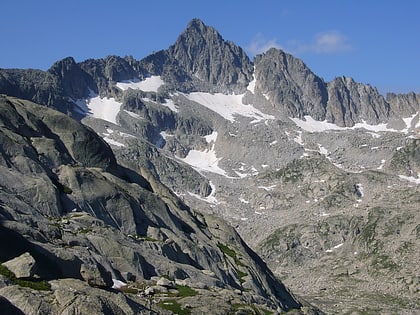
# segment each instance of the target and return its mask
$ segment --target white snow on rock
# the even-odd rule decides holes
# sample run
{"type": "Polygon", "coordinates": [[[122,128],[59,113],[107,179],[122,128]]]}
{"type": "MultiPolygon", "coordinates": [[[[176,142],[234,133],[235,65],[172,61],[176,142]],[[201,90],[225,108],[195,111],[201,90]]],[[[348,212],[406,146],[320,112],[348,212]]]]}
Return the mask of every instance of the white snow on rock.
{"type": "Polygon", "coordinates": [[[112,279],[113,283],[113,284],[112,288],[115,289],[119,289],[123,287],[127,286],[127,283],[124,282],[116,279],[112,279]]]}
{"type": "Polygon", "coordinates": [[[324,251],[328,253],[333,252],[334,249],[336,249],[340,248],[343,244],[344,243],[341,243],[335,246],[331,249],[326,249],[328,250],[324,251]]]}
{"type": "Polygon", "coordinates": [[[245,204],[249,204],[249,201],[245,200],[246,199],[239,197],[241,198],[238,198],[240,202],[245,204]]]}
{"type": "Polygon", "coordinates": [[[322,121],[318,121],[307,115],[308,116],[304,116],[305,120],[297,118],[290,118],[297,126],[306,131],[311,132],[321,132],[331,130],[345,130],[364,129],[375,132],[387,131],[388,132],[405,132],[406,129],[402,130],[401,131],[386,127],[388,126],[385,123],[376,125],[371,125],[365,122],[360,123],[356,123],[353,127],[341,127],[335,124],[327,122],[326,120],[322,121]]]}
{"type": "Polygon", "coordinates": [[[160,104],[164,106],[165,106],[172,110],[174,112],[178,112],[178,108],[175,104],[172,99],[165,99],[165,102],[160,104]]]}
{"type": "Polygon", "coordinates": [[[242,103],[242,99],[244,94],[237,95],[233,94],[228,95],[220,93],[213,94],[201,92],[195,92],[188,94],[183,94],[190,100],[198,103],[217,113],[223,117],[231,122],[235,122],[235,115],[238,115],[246,117],[255,118],[251,123],[256,123],[261,121],[275,118],[274,116],[265,114],[260,111],[251,105],[246,105],[242,103]]]}
{"type": "Polygon", "coordinates": [[[403,131],[407,133],[409,129],[413,127],[416,128],[420,127],[420,119],[419,120],[415,126],[414,125],[415,117],[420,118],[419,116],[419,111],[411,116],[406,118],[403,118],[404,123],[406,124],[406,128],[403,131]]]}
{"type": "Polygon", "coordinates": [[[112,123],[117,124],[116,117],[120,110],[122,103],[117,102],[114,98],[100,98],[99,96],[92,98],[85,104],[89,110],[86,115],[101,119],[112,123]]]}
{"type": "Polygon", "coordinates": [[[161,133],[160,131],[160,136],[161,134],[162,138],[166,140],[168,137],[172,137],[175,136],[164,131],[162,131],[161,133]]]}
{"type": "Polygon", "coordinates": [[[141,81],[137,78],[130,80],[126,80],[121,82],[117,82],[116,85],[118,88],[124,91],[130,88],[132,89],[136,89],[141,90],[147,92],[157,92],[158,88],[164,84],[164,82],[161,78],[160,76],[151,76],[141,81]]]}
{"type": "Polygon", "coordinates": [[[206,139],[207,143],[216,142],[218,134],[216,131],[214,131],[209,135],[203,137],[206,139]]]}
{"type": "Polygon", "coordinates": [[[117,125],[116,118],[118,113],[119,113],[122,103],[118,102],[113,98],[101,98],[93,93],[91,90],[90,97],[91,98],[75,100],[71,99],[70,100],[77,105],[76,111],[81,114],[104,120],[112,123],[117,125]]]}
{"type": "Polygon", "coordinates": [[[398,175],[399,177],[400,178],[407,181],[411,182],[415,184],[420,185],[420,174],[418,174],[418,178],[416,178],[412,176],[408,177],[410,176],[398,175]]]}
{"type": "Polygon", "coordinates": [[[320,144],[318,144],[319,149],[319,153],[322,155],[328,156],[329,153],[327,149],[320,144]]]}
{"type": "Polygon", "coordinates": [[[105,137],[103,138],[108,144],[120,147],[125,147],[125,145],[124,144],[112,139],[108,137],[105,137]]]}
{"type": "Polygon", "coordinates": [[[223,158],[217,158],[216,153],[214,149],[214,143],[212,148],[204,151],[190,150],[185,158],[178,158],[188,164],[199,171],[202,171],[214,173],[225,176],[227,176],[226,172],[218,166],[219,161],[223,158]]]}
{"type": "Polygon", "coordinates": [[[111,134],[114,134],[114,130],[113,130],[109,128],[106,129],[107,133],[103,133],[104,137],[103,138],[108,144],[120,147],[125,147],[125,145],[124,144],[117,141],[111,138],[110,139],[111,134]]]}
{"type": "Polygon", "coordinates": [[[256,82],[255,73],[253,76],[253,80],[251,81],[247,87],[247,90],[251,92],[253,94],[255,94],[255,88],[256,82]]]}
{"type": "Polygon", "coordinates": [[[302,139],[302,131],[298,131],[298,135],[292,140],[299,144],[303,146],[304,144],[303,140],[302,139]]]}

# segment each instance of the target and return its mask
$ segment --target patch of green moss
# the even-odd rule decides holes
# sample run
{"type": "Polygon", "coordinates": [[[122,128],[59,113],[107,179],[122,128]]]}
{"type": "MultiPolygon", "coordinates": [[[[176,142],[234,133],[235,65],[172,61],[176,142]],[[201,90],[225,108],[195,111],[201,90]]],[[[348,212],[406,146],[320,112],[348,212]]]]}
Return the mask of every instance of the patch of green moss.
{"type": "Polygon", "coordinates": [[[238,275],[239,279],[241,283],[241,284],[245,282],[245,280],[243,278],[248,275],[247,273],[243,272],[240,270],[236,269],[236,271],[238,275]]]}
{"type": "Polygon", "coordinates": [[[166,310],[168,310],[178,315],[189,315],[191,314],[191,310],[180,307],[182,306],[175,300],[164,300],[160,302],[159,301],[158,306],[166,310]]]}
{"type": "Polygon", "coordinates": [[[221,251],[226,255],[232,258],[237,266],[241,266],[245,267],[245,266],[240,260],[237,254],[234,250],[230,248],[226,245],[219,242],[218,243],[217,245],[221,251]]]}
{"type": "Polygon", "coordinates": [[[24,280],[16,278],[15,274],[9,270],[6,266],[0,264],[0,274],[6,277],[15,284],[20,286],[23,287],[27,287],[35,290],[42,291],[40,290],[47,291],[51,290],[51,288],[50,284],[46,281],[40,281],[24,280]]]}
{"type": "Polygon", "coordinates": [[[138,294],[139,290],[137,288],[131,287],[126,287],[128,286],[124,287],[123,287],[118,290],[122,292],[124,293],[131,294],[138,294]]]}
{"type": "Polygon", "coordinates": [[[193,289],[192,288],[188,286],[176,285],[176,288],[178,292],[177,296],[182,297],[188,297],[195,296],[199,293],[193,289]]]}

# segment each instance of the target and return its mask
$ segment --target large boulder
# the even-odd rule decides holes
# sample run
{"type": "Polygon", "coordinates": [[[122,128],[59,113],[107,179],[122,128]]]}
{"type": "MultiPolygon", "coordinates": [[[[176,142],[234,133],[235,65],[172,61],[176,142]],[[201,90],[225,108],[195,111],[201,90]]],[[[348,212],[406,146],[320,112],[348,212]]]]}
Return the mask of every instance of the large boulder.
{"type": "Polygon", "coordinates": [[[2,264],[15,274],[16,278],[32,278],[35,276],[37,267],[35,259],[27,252],[25,252],[25,253],[17,257],[2,264]]]}

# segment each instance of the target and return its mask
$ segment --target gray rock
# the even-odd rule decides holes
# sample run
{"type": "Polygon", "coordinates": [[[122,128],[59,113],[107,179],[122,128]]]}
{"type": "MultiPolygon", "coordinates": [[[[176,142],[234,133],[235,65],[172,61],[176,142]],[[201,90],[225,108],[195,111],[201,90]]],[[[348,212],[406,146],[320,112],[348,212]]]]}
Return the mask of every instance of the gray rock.
{"type": "Polygon", "coordinates": [[[92,265],[82,264],[80,268],[80,273],[84,281],[85,281],[91,286],[96,287],[100,287],[109,288],[113,286],[113,283],[112,278],[110,273],[105,271],[102,266],[98,265],[92,265]]]}
{"type": "Polygon", "coordinates": [[[174,286],[174,282],[166,278],[162,277],[158,280],[157,280],[156,284],[157,286],[161,286],[169,288],[173,288],[174,286]]]}
{"type": "Polygon", "coordinates": [[[37,268],[36,262],[34,258],[30,255],[31,254],[27,252],[13,259],[3,263],[1,263],[5,266],[12,272],[15,274],[16,278],[32,278],[35,276],[37,268]]]}

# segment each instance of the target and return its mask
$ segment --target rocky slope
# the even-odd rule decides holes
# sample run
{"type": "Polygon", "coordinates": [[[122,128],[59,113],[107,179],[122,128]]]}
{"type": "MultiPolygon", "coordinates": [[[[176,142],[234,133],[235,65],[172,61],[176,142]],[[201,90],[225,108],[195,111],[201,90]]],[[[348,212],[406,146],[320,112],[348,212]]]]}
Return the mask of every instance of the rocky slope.
{"type": "Polygon", "coordinates": [[[25,314],[72,314],[88,312],[92,314],[148,314],[164,312],[165,305],[186,303],[190,313],[200,313],[216,302],[221,305],[220,314],[243,308],[253,311],[302,309],[302,304],[278,281],[255,253],[247,247],[235,231],[220,219],[193,211],[144,169],[134,170],[118,165],[109,146],[91,130],[61,113],[23,100],[1,96],[0,101],[2,155],[1,160],[1,235],[8,244],[2,244],[1,257],[2,262],[16,259],[3,265],[12,270],[18,279],[23,278],[38,284],[40,280],[49,280],[46,292],[26,288],[17,281],[7,282],[4,271],[0,294],[25,314]],[[113,283],[112,279],[127,282],[126,291],[140,293],[135,295],[110,290],[113,283]],[[18,272],[15,265],[27,266],[23,257],[32,257],[28,273],[18,272]],[[195,300],[182,299],[183,289],[195,296],[195,300]],[[108,288],[107,292],[96,288],[108,288]]]}
{"type": "MultiPolygon", "coordinates": [[[[288,286],[329,313],[391,313],[414,314],[419,307],[419,283],[417,262],[419,255],[418,213],[419,167],[419,96],[413,93],[402,95],[390,93],[385,98],[373,87],[341,76],[328,83],[315,74],[300,60],[280,50],[272,49],[250,61],[241,48],[224,39],[216,30],[195,18],[172,46],[138,61],[130,57],[110,57],[76,63],[71,57],[58,62],[45,72],[34,70],[0,70],[0,93],[35,101],[61,111],[88,126],[110,145],[114,155],[99,141],[93,146],[97,161],[106,172],[80,172],[74,167],[54,167],[59,186],[73,191],[64,198],[66,220],[73,226],[72,208],[82,209],[113,228],[144,239],[173,240],[180,229],[177,224],[157,228],[162,223],[141,207],[148,219],[144,222],[134,215],[133,206],[147,197],[136,197],[121,179],[157,194],[154,185],[169,187],[160,197],[169,195],[176,209],[186,207],[227,220],[288,286]],[[99,176],[105,195],[97,192],[93,183],[99,176]],[[119,216],[110,215],[112,206],[122,210],[119,216]],[[124,189],[107,185],[111,181],[124,189]]],[[[94,160],[95,154],[74,158],[72,149],[43,139],[36,139],[31,145],[44,155],[49,166],[94,160]]],[[[217,247],[236,267],[237,281],[245,273],[237,257],[242,251],[226,241],[217,247]]],[[[234,278],[235,270],[232,266],[230,275],[212,269],[218,280],[234,278]]],[[[183,252],[191,252],[190,242],[176,241],[183,252]]],[[[54,190],[45,185],[45,202],[54,197],[54,190]]],[[[189,254],[188,264],[197,264],[199,253],[189,254]]],[[[48,201],[54,215],[64,214],[48,201]]],[[[138,276],[148,278],[145,266],[138,276]]],[[[198,243],[208,244],[209,240],[200,236],[198,243]]],[[[210,234],[217,235],[216,228],[210,234]]]]}

